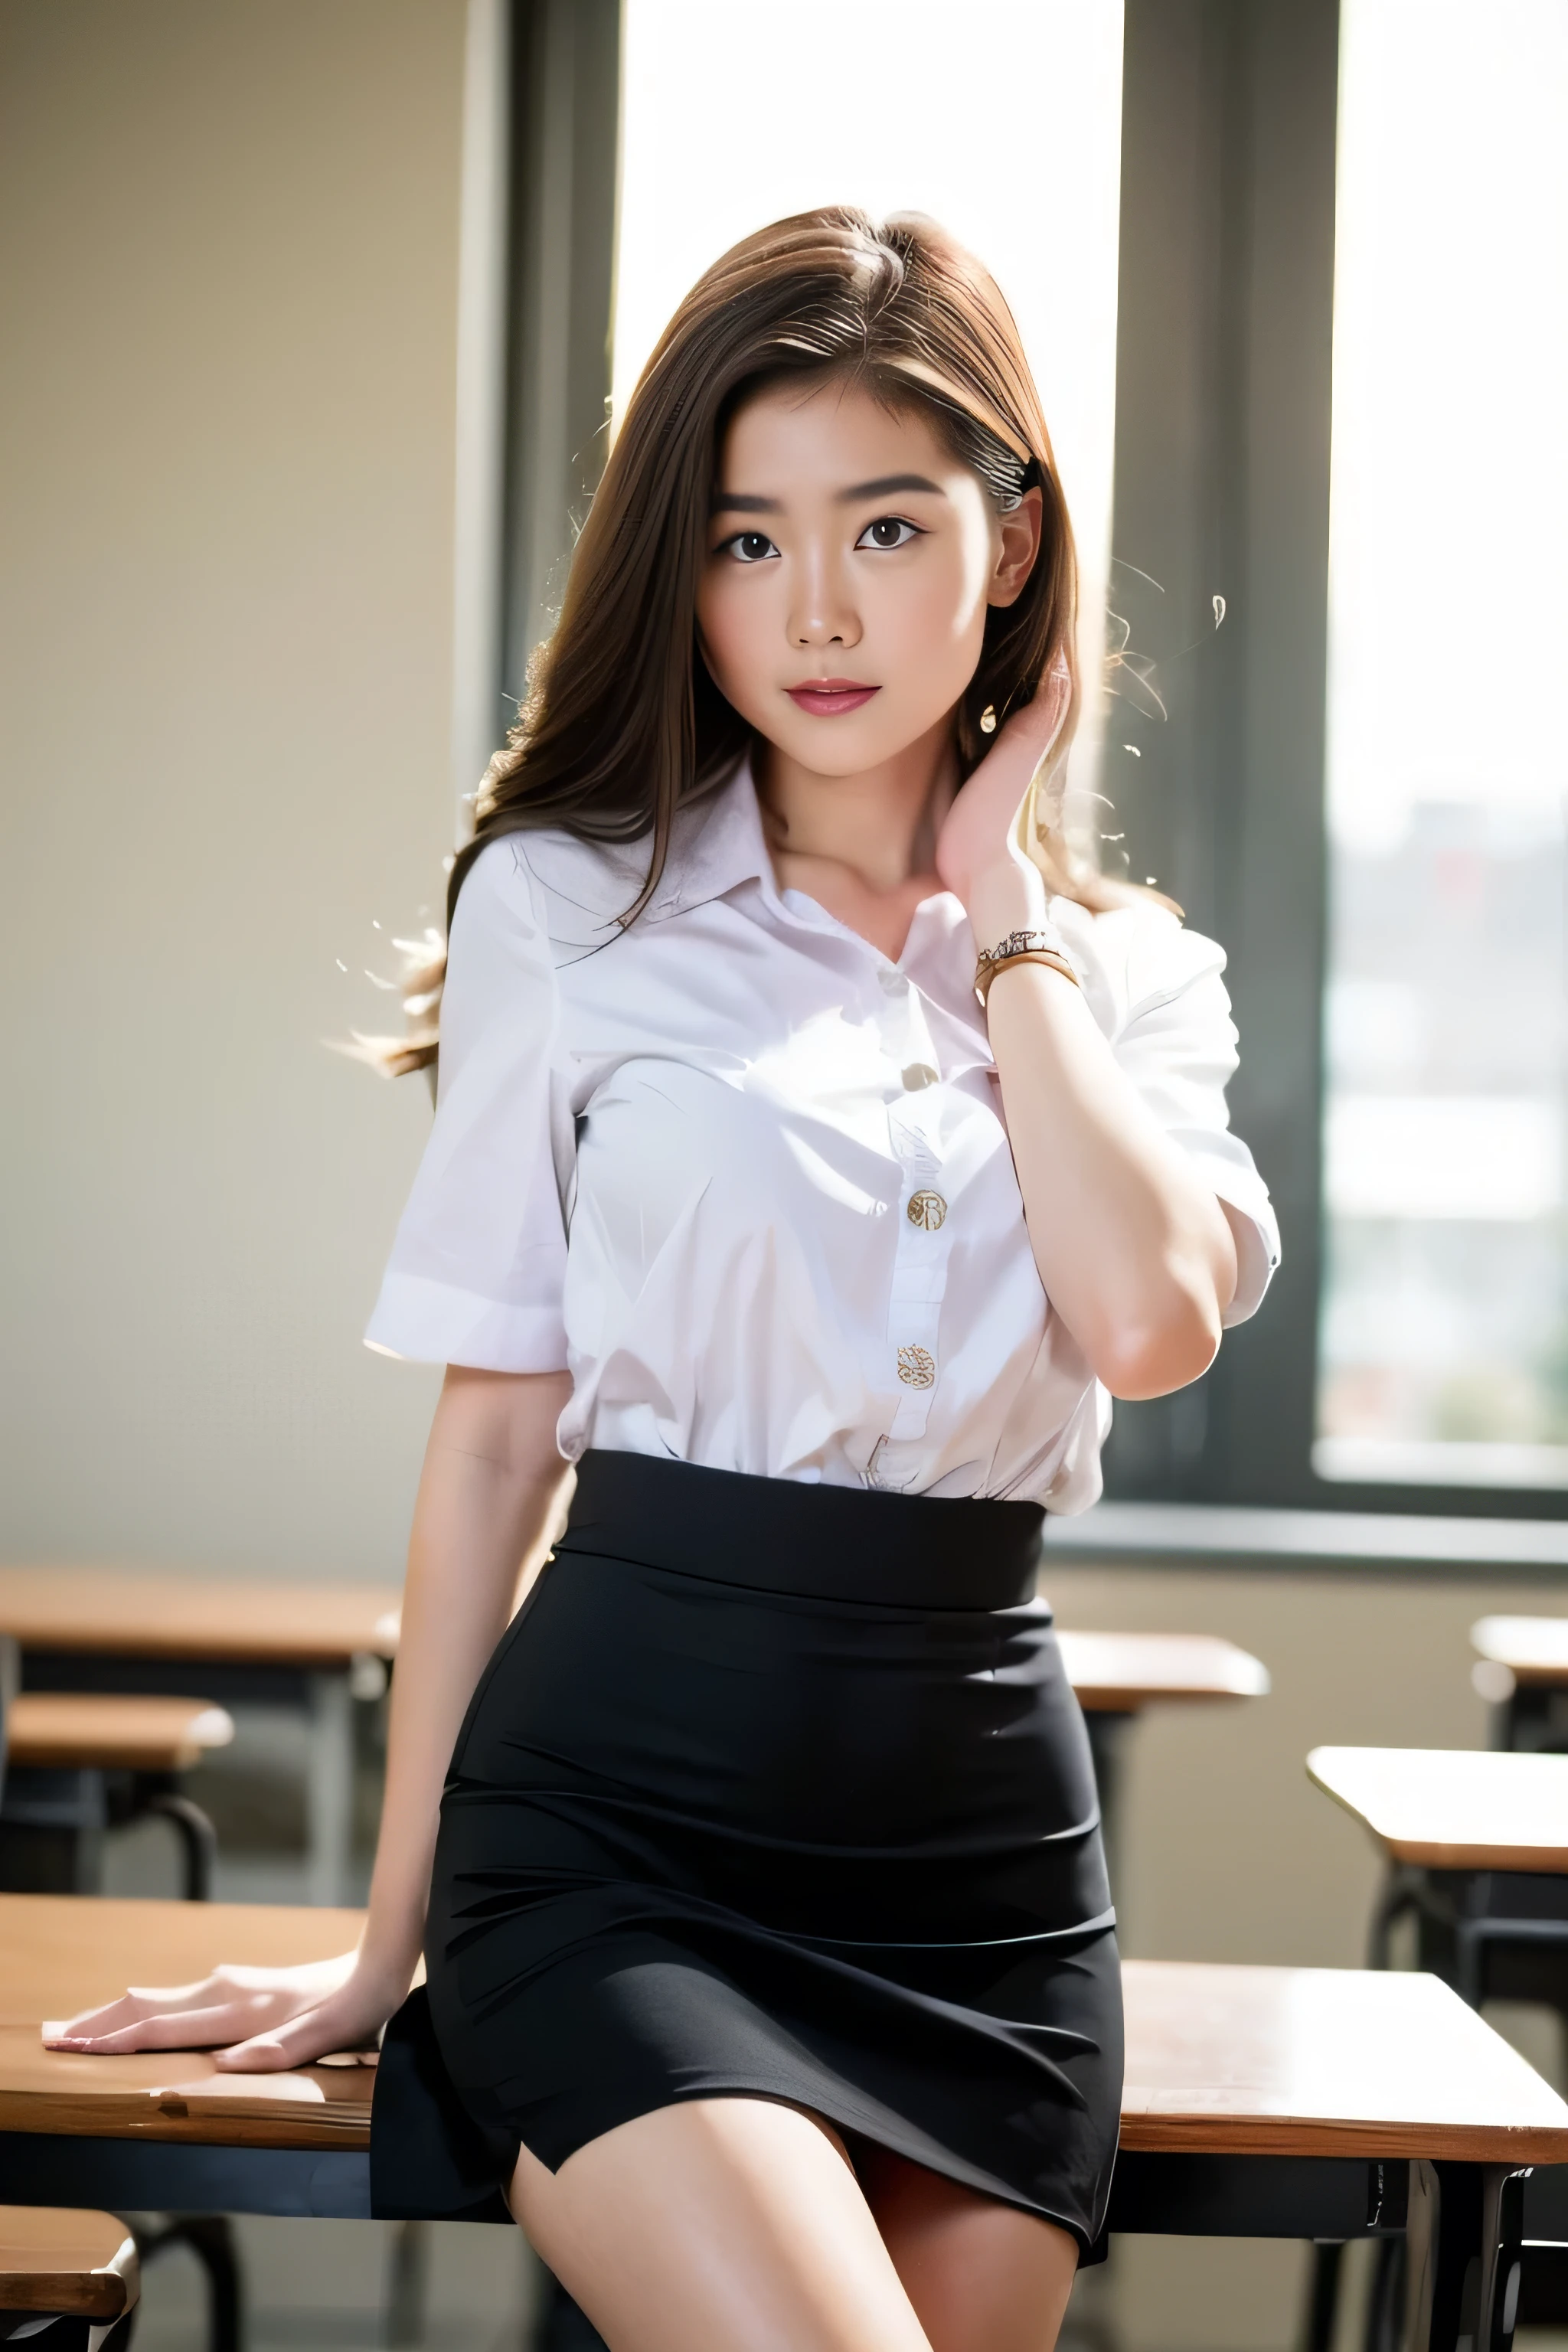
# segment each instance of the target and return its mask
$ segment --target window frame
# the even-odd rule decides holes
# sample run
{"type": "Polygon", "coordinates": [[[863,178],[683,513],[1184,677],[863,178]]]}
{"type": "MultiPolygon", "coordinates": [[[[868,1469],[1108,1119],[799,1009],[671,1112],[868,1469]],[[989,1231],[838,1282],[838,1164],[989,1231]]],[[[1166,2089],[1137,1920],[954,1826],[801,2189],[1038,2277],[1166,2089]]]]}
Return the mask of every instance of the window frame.
{"type": "Polygon", "coordinates": [[[1121,1405],[1106,1459],[1108,1497],[1445,1517],[1568,1517],[1563,1490],[1330,1482],[1312,1470],[1323,1250],[1321,1187],[1322,1030],[1329,887],[1325,787],[1330,462],[1339,30],[1338,0],[1126,0],[1112,598],[1124,611],[1133,657],[1107,733],[1108,831],[1124,835],[1135,880],[1154,873],[1196,928],[1222,940],[1243,1051],[1231,1112],[1273,1191],[1284,1235],[1284,1261],[1262,1313],[1228,1335],[1214,1370],[1191,1391],[1145,1405],[1121,1405]],[[1146,662],[1163,719],[1140,682],[1146,662]]]}

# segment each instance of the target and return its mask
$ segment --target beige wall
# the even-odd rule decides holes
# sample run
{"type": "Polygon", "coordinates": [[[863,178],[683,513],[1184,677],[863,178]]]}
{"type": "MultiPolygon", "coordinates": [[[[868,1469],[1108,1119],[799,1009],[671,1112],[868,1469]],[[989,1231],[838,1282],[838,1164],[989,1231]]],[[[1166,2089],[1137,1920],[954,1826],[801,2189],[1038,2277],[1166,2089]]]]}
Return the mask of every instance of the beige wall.
{"type": "Polygon", "coordinates": [[[420,1080],[392,1087],[323,1052],[321,1041],[385,1012],[359,972],[430,901],[450,835],[449,710],[454,355],[463,5],[454,0],[9,0],[0,10],[0,234],[4,247],[0,895],[5,955],[5,1427],[0,1557],[134,1559],[363,1577],[398,1574],[431,1378],[366,1355],[359,1336],[429,1114],[420,1080]]]}

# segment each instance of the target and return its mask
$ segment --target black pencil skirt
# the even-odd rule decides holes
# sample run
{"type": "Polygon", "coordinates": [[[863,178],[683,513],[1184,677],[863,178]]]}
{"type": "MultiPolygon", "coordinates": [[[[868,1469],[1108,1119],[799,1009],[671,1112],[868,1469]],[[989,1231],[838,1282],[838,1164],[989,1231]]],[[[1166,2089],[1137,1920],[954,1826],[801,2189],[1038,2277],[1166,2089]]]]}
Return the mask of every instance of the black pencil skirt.
{"type": "Polygon", "coordinates": [[[798,2104],[840,2128],[1066,2228],[1087,2252],[1100,2233],[1117,2139],[1122,2060],[1119,1969],[1088,1739],[1036,1581],[1042,1514],[1031,1505],[911,1497],[748,1477],[636,1455],[590,1453],[581,1465],[569,1528],[487,1669],[458,1739],[443,1801],[426,1943],[428,2015],[446,2075],[498,2179],[523,2144],[552,2169],[608,2128],[677,2101],[742,2094],[798,2104]]]}

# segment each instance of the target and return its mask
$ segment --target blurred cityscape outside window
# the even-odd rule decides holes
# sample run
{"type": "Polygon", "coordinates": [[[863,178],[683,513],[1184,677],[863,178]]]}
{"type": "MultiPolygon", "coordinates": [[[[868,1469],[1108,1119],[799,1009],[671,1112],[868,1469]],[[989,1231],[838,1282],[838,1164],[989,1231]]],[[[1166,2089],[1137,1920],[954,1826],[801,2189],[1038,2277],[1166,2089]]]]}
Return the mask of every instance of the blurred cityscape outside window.
{"type": "Polygon", "coordinates": [[[1337,230],[1329,692],[1330,931],[1325,1012],[1325,1251],[1314,1468],[1327,1479],[1568,1487],[1568,1218],[1564,1195],[1565,1031],[1564,650],[1568,625],[1568,6],[1552,0],[1342,0],[1337,230]]]}
{"type": "MultiPolygon", "coordinates": [[[[614,345],[614,406],[621,409],[661,329],[689,284],[728,245],[773,219],[833,202],[858,204],[876,215],[911,209],[935,216],[986,261],[1012,305],[1037,376],[1073,519],[1083,575],[1081,646],[1086,677],[1102,662],[1112,484],[1122,40],[1121,0],[626,0],[623,36],[623,130],[614,345]]],[[[1069,777],[1075,794],[1091,792],[1099,767],[1100,698],[1089,696],[1069,777]]]]}

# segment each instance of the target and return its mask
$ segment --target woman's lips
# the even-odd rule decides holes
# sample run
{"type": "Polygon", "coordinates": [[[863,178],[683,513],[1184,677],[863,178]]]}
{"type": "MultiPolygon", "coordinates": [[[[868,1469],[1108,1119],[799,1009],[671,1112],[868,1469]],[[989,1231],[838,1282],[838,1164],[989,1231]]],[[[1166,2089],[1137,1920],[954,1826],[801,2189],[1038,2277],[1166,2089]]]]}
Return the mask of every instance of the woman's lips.
{"type": "Polygon", "coordinates": [[[820,716],[837,715],[858,709],[879,691],[879,688],[845,679],[812,680],[787,691],[798,709],[820,716]]]}

